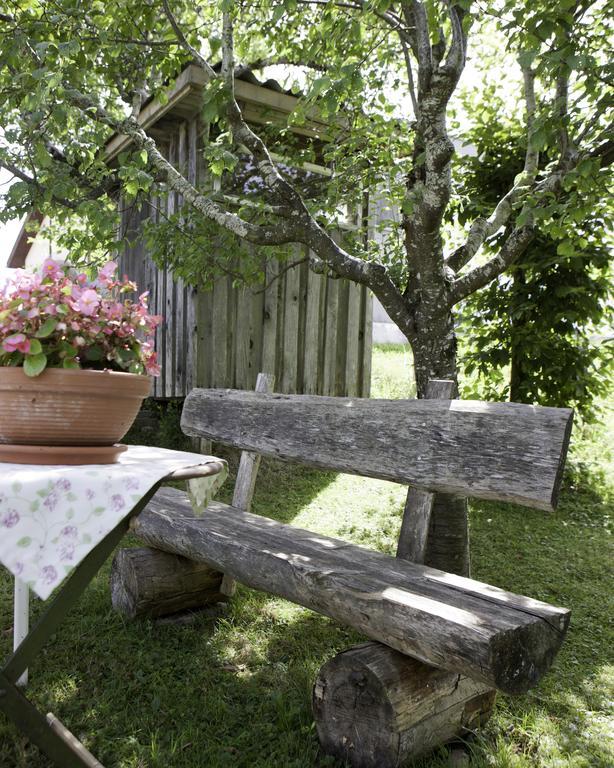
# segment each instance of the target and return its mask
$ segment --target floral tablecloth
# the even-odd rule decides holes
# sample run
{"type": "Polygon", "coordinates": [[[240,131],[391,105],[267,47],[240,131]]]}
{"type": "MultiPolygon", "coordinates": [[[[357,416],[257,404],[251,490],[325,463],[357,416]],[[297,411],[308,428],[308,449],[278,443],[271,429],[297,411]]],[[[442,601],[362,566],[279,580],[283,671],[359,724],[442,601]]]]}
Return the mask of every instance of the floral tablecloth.
{"type": "MultiPolygon", "coordinates": [[[[115,465],[46,466],[0,463],[0,562],[25,583],[42,599],[46,599],[84,557],[127,515],[157,481],[174,471],[221,461],[210,456],[143,446],[130,446],[115,465]]],[[[219,487],[227,475],[223,472],[191,482],[192,490],[201,507],[219,487]]]]}

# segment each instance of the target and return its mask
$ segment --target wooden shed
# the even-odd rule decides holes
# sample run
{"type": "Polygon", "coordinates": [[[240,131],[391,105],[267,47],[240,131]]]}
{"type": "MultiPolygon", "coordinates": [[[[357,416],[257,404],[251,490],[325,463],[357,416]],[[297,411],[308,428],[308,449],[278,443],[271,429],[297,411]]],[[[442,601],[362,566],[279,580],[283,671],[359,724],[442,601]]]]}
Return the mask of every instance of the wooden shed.
{"type": "MultiPolygon", "coordinates": [[[[278,392],[365,396],[370,395],[372,324],[372,297],[368,289],[349,282],[312,273],[306,262],[285,271],[275,259],[265,263],[266,278],[262,286],[236,286],[230,277],[219,278],[211,290],[199,291],[175,278],[169,269],[155,266],[140,235],[144,220],[175,213],[178,203],[175,193],[152,200],[137,215],[122,213],[122,235],[129,235],[129,243],[119,256],[120,271],[136,281],[140,290],[150,290],[150,310],[166,318],[155,339],[163,374],[156,381],[153,395],[158,398],[183,398],[194,386],[253,389],[259,370],[275,374],[278,392]]],[[[191,64],[183,70],[163,101],[154,98],[143,106],[138,120],[155,138],[170,160],[186,173],[190,181],[200,186],[207,183],[201,154],[210,132],[200,118],[205,75],[199,67],[191,64]]],[[[287,125],[287,117],[296,107],[297,98],[273,81],[262,83],[247,69],[237,77],[236,94],[246,119],[255,124],[287,125]]],[[[326,126],[315,117],[293,129],[297,134],[325,136],[326,126]]],[[[106,147],[111,161],[130,143],[127,137],[115,136],[106,147]]],[[[346,230],[362,226],[362,213],[351,221],[339,220],[339,237],[346,230]]]]}

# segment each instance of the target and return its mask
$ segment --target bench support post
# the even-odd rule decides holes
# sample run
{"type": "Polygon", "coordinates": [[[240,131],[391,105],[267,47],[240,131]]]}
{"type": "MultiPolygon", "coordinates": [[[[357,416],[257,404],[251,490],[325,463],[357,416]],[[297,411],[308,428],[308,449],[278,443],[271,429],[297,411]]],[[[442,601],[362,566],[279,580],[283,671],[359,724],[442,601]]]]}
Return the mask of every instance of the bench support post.
{"type": "MultiPolygon", "coordinates": [[[[114,609],[128,618],[156,618],[183,614],[187,611],[197,610],[225,600],[233,595],[236,589],[236,581],[203,563],[196,563],[186,558],[151,547],[121,549],[115,554],[111,574],[111,596],[114,609]]],[[[255,453],[242,451],[233,494],[232,506],[250,512],[261,457],[255,453]]],[[[255,392],[273,392],[274,375],[259,372],[255,392]]]]}
{"type": "MultiPolygon", "coordinates": [[[[369,642],[339,653],[320,669],[313,691],[312,704],[319,740],[324,751],[348,762],[356,768],[395,768],[486,722],[493,710],[496,695],[494,690],[465,676],[443,671],[429,666],[376,642],[369,642]]],[[[397,557],[468,577],[470,566],[466,499],[409,487],[397,550],[397,557]]],[[[426,392],[427,399],[453,399],[456,393],[455,382],[446,380],[430,380],[426,392]]]]}

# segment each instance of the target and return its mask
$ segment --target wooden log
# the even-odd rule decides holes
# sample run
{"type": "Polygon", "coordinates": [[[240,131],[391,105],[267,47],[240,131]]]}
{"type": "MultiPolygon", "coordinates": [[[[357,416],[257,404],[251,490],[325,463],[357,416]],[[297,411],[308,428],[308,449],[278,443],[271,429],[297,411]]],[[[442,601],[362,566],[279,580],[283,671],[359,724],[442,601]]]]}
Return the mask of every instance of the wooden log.
{"type": "Polygon", "coordinates": [[[444,743],[484,724],[491,714],[496,693],[486,685],[454,672],[433,668],[377,643],[366,643],[340,653],[322,667],[314,685],[312,703],[318,736],[325,752],[347,762],[355,768],[396,768],[444,743]]]}
{"type": "Polygon", "coordinates": [[[206,563],[245,584],[285,598],[340,621],[389,646],[426,663],[472,677],[509,693],[521,693],[532,687],[547,670],[563,640],[569,622],[569,611],[468,579],[432,569],[242,511],[214,501],[203,517],[195,517],[184,493],[164,487],[132,525],[135,533],[143,542],[206,563]]]}
{"type": "Polygon", "coordinates": [[[146,548],[126,548],[118,550],[112,564],[110,584],[113,609],[131,619],[147,617],[152,618],[203,607],[226,599],[221,590],[223,574],[203,563],[198,563],[158,549],[146,548]]]}
{"type": "Polygon", "coordinates": [[[510,403],[446,400],[376,400],[258,393],[232,390],[212,390],[194,389],[186,399],[181,420],[182,429],[187,435],[206,437],[265,455],[318,467],[409,484],[425,490],[519,503],[550,511],[556,506],[572,422],[572,410],[510,403]]]}

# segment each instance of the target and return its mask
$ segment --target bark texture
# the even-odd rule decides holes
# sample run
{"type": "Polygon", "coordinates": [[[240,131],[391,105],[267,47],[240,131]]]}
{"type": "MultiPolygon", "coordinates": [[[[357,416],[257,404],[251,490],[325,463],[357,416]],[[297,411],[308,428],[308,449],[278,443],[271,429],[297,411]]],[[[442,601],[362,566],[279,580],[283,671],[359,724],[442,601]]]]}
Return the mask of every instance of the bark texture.
{"type": "Polygon", "coordinates": [[[203,563],[196,563],[188,559],[156,549],[143,547],[119,549],[112,563],[110,584],[112,604],[114,609],[128,618],[153,618],[199,608],[224,600],[224,596],[221,592],[222,573],[203,563]]]}
{"type": "Polygon", "coordinates": [[[485,685],[459,674],[433,668],[376,643],[365,643],[338,654],[321,668],[313,689],[312,705],[319,739],[324,750],[356,768],[396,768],[430,751],[451,739],[484,725],[492,713],[496,692],[485,685]]]}

